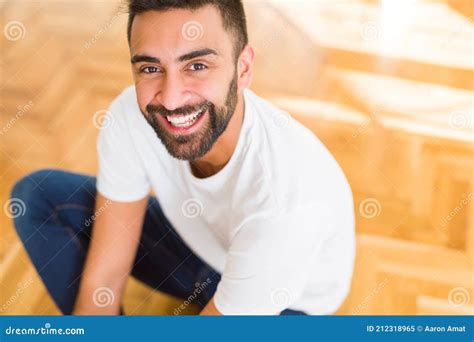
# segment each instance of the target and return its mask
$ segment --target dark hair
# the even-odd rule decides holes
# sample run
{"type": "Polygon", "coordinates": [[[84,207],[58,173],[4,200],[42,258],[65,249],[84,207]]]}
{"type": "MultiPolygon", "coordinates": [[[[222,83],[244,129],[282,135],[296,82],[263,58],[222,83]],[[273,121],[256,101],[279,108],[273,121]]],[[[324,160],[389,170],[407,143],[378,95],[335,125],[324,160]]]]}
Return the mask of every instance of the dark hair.
{"type": "Polygon", "coordinates": [[[207,5],[215,6],[219,10],[223,22],[224,28],[234,36],[234,52],[237,59],[242,49],[248,44],[248,37],[245,12],[241,0],[128,0],[128,12],[129,14],[127,32],[127,37],[130,45],[131,34],[131,30],[134,18],[138,14],[151,10],[160,11],[164,11],[172,9],[189,9],[194,10],[207,5]]]}

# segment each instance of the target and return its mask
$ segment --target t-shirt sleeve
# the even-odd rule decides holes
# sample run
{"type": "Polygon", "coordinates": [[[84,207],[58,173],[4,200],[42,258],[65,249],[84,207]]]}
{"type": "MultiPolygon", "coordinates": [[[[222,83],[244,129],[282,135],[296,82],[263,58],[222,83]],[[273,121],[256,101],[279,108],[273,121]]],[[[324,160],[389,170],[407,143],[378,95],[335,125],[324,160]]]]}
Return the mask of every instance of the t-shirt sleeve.
{"type": "Polygon", "coordinates": [[[311,221],[309,212],[304,210],[298,210],[291,213],[281,214],[275,217],[250,220],[242,226],[233,238],[227,254],[226,265],[214,297],[216,307],[223,315],[277,315],[292,305],[302,294],[307,282],[310,271],[310,263],[319,239],[316,223],[311,221]]]}
{"type": "Polygon", "coordinates": [[[135,147],[130,131],[131,127],[127,124],[125,114],[125,107],[120,96],[112,102],[101,121],[103,124],[100,130],[97,140],[98,167],[97,184],[97,191],[110,200],[122,202],[132,202],[146,197],[150,190],[150,184],[144,168],[135,147]]]}

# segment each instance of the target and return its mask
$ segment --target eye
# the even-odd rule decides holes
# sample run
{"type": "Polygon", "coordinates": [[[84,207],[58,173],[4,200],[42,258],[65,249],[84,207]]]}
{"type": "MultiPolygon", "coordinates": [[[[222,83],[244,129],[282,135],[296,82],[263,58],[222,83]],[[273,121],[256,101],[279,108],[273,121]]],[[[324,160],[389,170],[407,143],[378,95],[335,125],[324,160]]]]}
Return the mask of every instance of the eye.
{"type": "Polygon", "coordinates": [[[139,71],[142,73],[148,74],[152,74],[157,72],[160,70],[156,67],[152,66],[148,66],[143,68],[139,71]]]}
{"type": "Polygon", "coordinates": [[[199,71],[207,69],[207,66],[201,63],[193,63],[189,68],[189,70],[194,71],[199,71]]]}

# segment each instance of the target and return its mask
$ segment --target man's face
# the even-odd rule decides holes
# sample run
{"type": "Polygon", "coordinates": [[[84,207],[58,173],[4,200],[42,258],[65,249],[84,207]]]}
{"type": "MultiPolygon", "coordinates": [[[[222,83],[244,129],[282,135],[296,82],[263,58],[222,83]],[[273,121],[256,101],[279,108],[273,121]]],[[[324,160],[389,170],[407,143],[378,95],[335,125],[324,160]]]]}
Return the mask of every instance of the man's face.
{"type": "Polygon", "coordinates": [[[210,5],[193,11],[180,9],[163,12],[151,11],[145,12],[135,17],[133,22],[130,47],[132,58],[132,63],[139,107],[145,117],[172,156],[184,160],[195,160],[206,154],[226,128],[235,110],[238,96],[237,73],[232,36],[224,28],[219,11],[210,5]]]}

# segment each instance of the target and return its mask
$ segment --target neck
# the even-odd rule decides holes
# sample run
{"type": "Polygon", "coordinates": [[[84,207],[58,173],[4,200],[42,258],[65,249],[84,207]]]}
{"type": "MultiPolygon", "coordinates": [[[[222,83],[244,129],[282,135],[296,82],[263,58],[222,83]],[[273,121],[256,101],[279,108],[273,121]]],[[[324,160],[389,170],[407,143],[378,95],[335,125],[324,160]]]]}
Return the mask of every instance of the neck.
{"type": "Polygon", "coordinates": [[[217,173],[225,167],[235,150],[239,138],[244,116],[244,103],[243,94],[239,93],[236,108],[228,125],[223,134],[216,141],[210,151],[200,158],[190,162],[191,168],[194,175],[199,178],[207,178],[217,173]]]}

